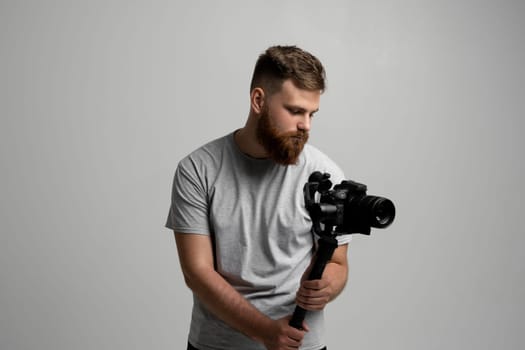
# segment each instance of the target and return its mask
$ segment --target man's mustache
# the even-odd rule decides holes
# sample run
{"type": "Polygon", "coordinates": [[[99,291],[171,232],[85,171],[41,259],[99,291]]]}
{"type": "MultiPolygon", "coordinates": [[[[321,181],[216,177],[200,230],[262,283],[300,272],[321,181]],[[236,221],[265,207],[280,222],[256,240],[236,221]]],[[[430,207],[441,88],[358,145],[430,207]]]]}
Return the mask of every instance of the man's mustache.
{"type": "Polygon", "coordinates": [[[309,133],[306,131],[298,130],[300,131],[288,132],[281,135],[280,136],[280,137],[285,138],[292,138],[297,139],[297,141],[305,142],[307,141],[309,137],[309,133]]]}

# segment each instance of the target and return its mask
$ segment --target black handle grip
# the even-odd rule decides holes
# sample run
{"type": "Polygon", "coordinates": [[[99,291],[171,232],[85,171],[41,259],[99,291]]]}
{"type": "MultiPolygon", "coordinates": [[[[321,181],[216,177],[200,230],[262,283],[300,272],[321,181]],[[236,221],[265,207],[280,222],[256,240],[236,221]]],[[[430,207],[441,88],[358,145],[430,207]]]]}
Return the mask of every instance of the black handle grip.
{"type": "MultiPolygon", "coordinates": [[[[319,240],[318,239],[319,246],[315,255],[315,259],[313,267],[308,276],[308,280],[312,280],[321,279],[322,275],[327,263],[331,258],[335,249],[336,249],[338,245],[337,241],[334,237],[328,236],[321,236],[319,240]]],[[[306,310],[299,306],[296,306],[295,310],[289,323],[289,325],[297,329],[303,329],[302,324],[306,315],[307,310],[306,310]]]]}

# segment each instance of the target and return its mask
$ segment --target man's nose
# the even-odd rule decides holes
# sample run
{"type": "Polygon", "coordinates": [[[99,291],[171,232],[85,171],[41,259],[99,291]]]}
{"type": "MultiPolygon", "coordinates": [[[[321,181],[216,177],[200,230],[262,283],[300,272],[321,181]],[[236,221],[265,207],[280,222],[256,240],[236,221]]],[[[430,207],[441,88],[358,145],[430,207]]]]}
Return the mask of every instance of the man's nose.
{"type": "Polygon", "coordinates": [[[311,120],[310,115],[304,115],[298,123],[298,129],[301,130],[308,132],[310,131],[311,125],[311,120]]]}

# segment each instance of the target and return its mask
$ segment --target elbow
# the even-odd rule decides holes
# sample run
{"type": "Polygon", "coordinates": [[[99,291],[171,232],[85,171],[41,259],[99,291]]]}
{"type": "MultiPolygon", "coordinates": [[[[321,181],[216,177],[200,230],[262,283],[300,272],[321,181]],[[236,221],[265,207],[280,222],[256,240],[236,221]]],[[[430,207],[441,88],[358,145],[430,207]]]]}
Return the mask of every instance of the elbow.
{"type": "Polygon", "coordinates": [[[211,274],[216,273],[214,270],[207,267],[202,268],[183,269],[183,273],[184,281],[187,287],[194,292],[196,292],[202,288],[206,283],[206,281],[211,280],[212,277],[211,274]]]}
{"type": "Polygon", "coordinates": [[[183,271],[183,276],[185,284],[189,289],[193,291],[197,286],[197,276],[194,272],[188,271],[183,271]]]}
{"type": "Polygon", "coordinates": [[[185,284],[189,289],[192,289],[192,279],[188,274],[183,272],[183,276],[185,284]]]}

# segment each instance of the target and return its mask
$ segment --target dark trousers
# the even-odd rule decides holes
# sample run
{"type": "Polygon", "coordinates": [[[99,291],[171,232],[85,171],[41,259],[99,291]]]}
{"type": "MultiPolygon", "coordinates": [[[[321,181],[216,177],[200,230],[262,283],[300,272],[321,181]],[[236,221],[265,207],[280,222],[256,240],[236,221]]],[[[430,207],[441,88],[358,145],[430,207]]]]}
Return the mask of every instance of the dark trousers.
{"type": "MultiPolygon", "coordinates": [[[[198,350],[198,349],[194,347],[188,342],[188,345],[187,350],[198,350]]],[[[327,348],[325,347],[322,349],[320,350],[327,350],[327,348]]]]}

